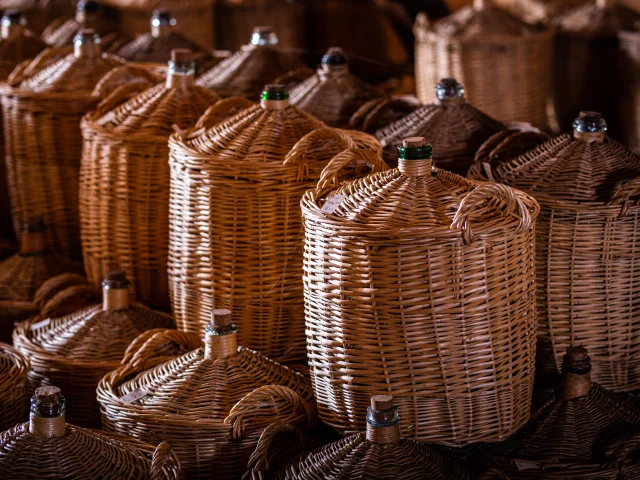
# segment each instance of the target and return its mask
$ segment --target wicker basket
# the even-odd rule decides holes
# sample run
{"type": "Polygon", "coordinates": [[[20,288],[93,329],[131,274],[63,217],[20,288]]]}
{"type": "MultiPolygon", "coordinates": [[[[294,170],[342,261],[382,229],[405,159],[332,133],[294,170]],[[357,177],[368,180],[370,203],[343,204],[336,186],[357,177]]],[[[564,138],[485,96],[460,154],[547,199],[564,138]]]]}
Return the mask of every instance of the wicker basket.
{"type": "Polygon", "coordinates": [[[48,45],[58,47],[68,45],[72,45],[75,37],[80,30],[85,28],[94,29],[102,36],[102,47],[103,51],[110,51],[105,47],[105,43],[109,44],[115,40],[117,36],[112,34],[117,30],[117,20],[116,13],[112,10],[92,0],[82,0],[77,3],[75,14],[73,17],[61,17],[54,20],[45,28],[42,34],[42,38],[48,45]]]}
{"type": "MultiPolygon", "coordinates": [[[[330,480],[340,479],[361,480],[452,480],[469,480],[480,478],[459,464],[427,446],[400,436],[398,408],[393,406],[393,397],[387,395],[373,396],[366,416],[367,428],[366,433],[357,433],[307,453],[295,454],[302,450],[304,438],[292,425],[279,423],[270,425],[263,433],[249,462],[249,470],[242,480],[261,480],[267,478],[274,480],[296,479],[301,480],[323,479],[330,480]]],[[[495,469],[479,477],[484,480],[505,478],[495,469]]]]}
{"type": "Polygon", "coordinates": [[[625,402],[597,384],[591,382],[590,375],[591,365],[585,348],[570,348],[564,357],[562,379],[557,390],[551,389],[537,393],[529,425],[522,432],[516,448],[508,453],[507,458],[500,459],[511,479],[580,480],[615,480],[640,478],[640,462],[636,452],[640,444],[640,411],[630,403],[625,402]]]}
{"type": "Polygon", "coordinates": [[[630,391],[640,388],[640,346],[636,339],[640,332],[640,273],[633,263],[640,255],[636,226],[640,218],[639,190],[640,158],[605,136],[606,125],[599,115],[587,112],[576,121],[573,135],[563,134],[512,160],[492,169],[495,180],[532,193],[540,203],[542,209],[537,226],[537,307],[539,324],[538,369],[542,374],[559,373],[563,354],[570,345],[583,345],[588,349],[592,359],[594,380],[606,388],[616,391],[630,391]]]}
{"type": "Polygon", "coordinates": [[[474,158],[474,162],[469,169],[468,173],[468,177],[472,179],[486,181],[495,181],[492,170],[502,163],[507,162],[549,140],[549,136],[529,124],[523,123],[512,123],[507,125],[505,129],[498,132],[487,139],[480,147],[477,151],[474,158]]]}
{"type": "Polygon", "coordinates": [[[116,8],[119,13],[119,23],[121,33],[131,36],[148,32],[148,19],[155,8],[165,8],[170,10],[175,18],[177,30],[184,34],[203,47],[210,49],[214,47],[215,35],[213,30],[214,22],[214,0],[103,0],[103,3],[116,8]]]}
{"type": "Polygon", "coordinates": [[[13,10],[18,10],[22,12],[27,20],[30,29],[39,35],[51,21],[60,17],[73,14],[73,3],[67,0],[0,0],[0,11],[7,12],[13,10]]]}
{"type": "Polygon", "coordinates": [[[26,387],[27,375],[29,368],[29,362],[21,353],[9,345],[0,342],[0,409],[2,412],[2,416],[0,420],[0,431],[3,431],[13,426],[24,418],[26,410],[26,387]]]}
{"type": "Polygon", "coordinates": [[[186,132],[172,136],[170,142],[171,193],[170,202],[169,282],[173,310],[180,330],[199,332],[207,324],[211,308],[231,308],[234,312],[234,321],[240,325],[241,343],[279,361],[289,363],[304,360],[306,353],[301,276],[302,258],[302,238],[299,203],[305,191],[315,185],[320,172],[329,159],[346,148],[356,146],[356,141],[368,143],[371,149],[379,148],[377,141],[369,135],[326,128],[323,123],[288,103],[286,91],[269,87],[261,104],[252,106],[212,128],[186,132]]]}
{"type": "Polygon", "coordinates": [[[156,448],[133,439],[80,428],[65,422],[66,402],[58,387],[43,387],[37,389],[31,400],[30,422],[20,424],[0,434],[0,475],[7,479],[40,480],[45,478],[54,479],[149,480],[177,480],[180,472],[180,464],[170,447],[165,441],[156,448]]]}
{"type": "Polygon", "coordinates": [[[349,65],[342,49],[333,47],[322,57],[322,64],[316,74],[307,79],[291,90],[291,103],[321,120],[330,126],[338,128],[348,128],[351,116],[366,102],[383,96],[382,92],[362,81],[349,72],[349,65]]]}
{"type": "Polygon", "coordinates": [[[431,26],[423,14],[418,16],[414,30],[416,38],[416,82],[418,97],[423,104],[431,103],[435,99],[433,87],[442,77],[454,77],[464,84],[469,101],[477,108],[503,122],[526,121],[540,128],[546,128],[556,120],[549,117],[547,109],[552,84],[553,34],[551,30],[542,30],[525,24],[491,5],[491,0],[475,0],[474,5],[465,8],[431,26]]]}
{"type": "Polygon", "coordinates": [[[620,39],[622,74],[622,86],[620,100],[622,102],[621,111],[621,132],[623,136],[625,145],[635,152],[640,154],[640,24],[638,24],[635,31],[621,32],[620,39]]]}
{"type": "Polygon", "coordinates": [[[130,347],[120,368],[104,377],[98,388],[98,397],[102,409],[105,428],[154,444],[164,440],[174,445],[181,461],[184,479],[210,479],[213,471],[216,479],[238,479],[242,473],[263,429],[273,421],[292,422],[308,431],[315,421],[312,392],[307,379],[256,352],[237,346],[235,329],[229,310],[214,310],[211,314],[212,320],[206,329],[203,342],[202,335],[170,330],[153,331],[139,337],[130,347]],[[188,348],[189,352],[159,364],[157,353],[171,343],[188,348]]]}
{"type": "Polygon", "coordinates": [[[107,112],[101,107],[85,116],[82,123],[84,142],[80,180],[80,213],[82,242],[85,266],[89,280],[98,284],[109,269],[116,265],[126,270],[132,282],[136,298],[147,305],[164,308],[169,306],[167,275],[167,256],[169,232],[169,190],[170,176],[168,162],[169,150],[167,141],[176,126],[182,129],[193,125],[209,106],[220,99],[215,93],[194,84],[195,65],[190,50],[177,49],[172,51],[167,80],[148,89],[128,100],[128,91],[117,90],[104,101],[110,106],[120,104],[107,112]],[[127,174],[121,177],[119,171],[127,174]]]}
{"type": "Polygon", "coordinates": [[[130,303],[128,281],[122,271],[111,271],[103,283],[103,304],[94,305],[65,316],[44,318],[40,315],[19,324],[14,332],[14,345],[31,360],[29,378],[33,385],[58,385],[70,394],[70,418],[74,423],[92,428],[100,427],[100,412],[95,397],[96,386],[103,376],[118,367],[128,346],[139,334],[154,328],[169,328],[173,326],[173,319],[165,314],[151,310],[140,304],[130,303]]]}
{"type": "Polygon", "coordinates": [[[32,302],[35,293],[47,279],[64,272],[81,272],[81,267],[77,264],[48,251],[45,236],[46,227],[41,219],[30,219],[22,235],[22,243],[20,252],[0,262],[0,341],[10,343],[14,323],[23,320],[36,313],[37,308],[32,302]]]}
{"type": "Polygon", "coordinates": [[[417,98],[410,96],[397,96],[393,97],[384,97],[371,100],[362,105],[352,116],[350,120],[350,128],[363,131],[367,133],[373,134],[378,130],[408,115],[416,110],[421,106],[417,98]]]}
{"type": "Polygon", "coordinates": [[[225,59],[198,78],[198,84],[211,89],[223,97],[236,96],[244,96],[252,100],[259,100],[264,84],[275,80],[278,76],[303,66],[297,57],[278,46],[278,38],[271,27],[255,27],[249,44],[242,46],[238,52],[225,59]]]}
{"type": "Polygon", "coordinates": [[[556,19],[560,33],[556,36],[554,52],[555,66],[554,103],[561,131],[570,130],[573,121],[582,109],[601,112],[608,121],[611,134],[616,138],[620,138],[620,105],[629,100],[620,98],[621,87],[619,46],[618,33],[623,29],[631,29],[635,21],[640,21],[640,14],[620,5],[614,5],[612,0],[592,0],[580,8],[572,10],[556,19]]]}
{"type": "Polygon", "coordinates": [[[83,115],[94,107],[99,100],[90,94],[98,80],[121,61],[100,54],[99,36],[84,30],[73,53],[51,62],[51,57],[56,58],[65,50],[47,49],[27,67],[22,66],[10,80],[11,85],[2,91],[2,111],[4,126],[8,182],[14,226],[17,233],[29,215],[41,215],[51,227],[48,231],[48,243],[52,250],[66,257],[81,259],[78,210],[78,182],[82,144],[80,121],[83,115]]]}
{"type": "Polygon", "coordinates": [[[503,128],[502,124],[482,112],[467,102],[464,95],[464,88],[454,79],[441,79],[436,86],[436,99],[435,103],[421,107],[414,112],[376,132],[376,136],[385,148],[384,159],[391,165],[396,165],[396,149],[404,137],[421,136],[431,139],[435,151],[434,164],[438,167],[464,176],[473,162],[474,155],[482,143],[489,137],[503,128]]]}
{"type": "Polygon", "coordinates": [[[568,11],[585,3],[590,0],[493,0],[493,3],[504,10],[530,24],[537,24],[541,23],[548,24],[553,24],[555,19],[560,15],[568,11]]]}
{"type": "Polygon", "coordinates": [[[528,420],[534,373],[535,347],[534,222],[539,209],[535,201],[525,194],[501,185],[479,184],[431,166],[431,147],[420,137],[404,139],[398,169],[386,170],[369,155],[368,161],[382,171],[335,190],[335,178],[361,158],[357,155],[335,157],[323,173],[318,188],[307,193],[302,201],[305,242],[304,274],[306,327],[309,365],[321,419],[341,432],[361,429],[370,396],[392,392],[399,406],[403,435],[422,441],[453,445],[503,440],[520,428],[528,420]]]}
{"type": "MultiPolygon", "coordinates": [[[[40,38],[25,27],[26,22],[24,17],[19,11],[5,12],[2,18],[0,28],[0,81],[5,81],[16,66],[24,60],[34,57],[47,46],[40,38]]],[[[1,123],[0,124],[0,237],[13,238],[14,232],[11,219],[4,154],[2,148],[3,141],[1,123]]]]}

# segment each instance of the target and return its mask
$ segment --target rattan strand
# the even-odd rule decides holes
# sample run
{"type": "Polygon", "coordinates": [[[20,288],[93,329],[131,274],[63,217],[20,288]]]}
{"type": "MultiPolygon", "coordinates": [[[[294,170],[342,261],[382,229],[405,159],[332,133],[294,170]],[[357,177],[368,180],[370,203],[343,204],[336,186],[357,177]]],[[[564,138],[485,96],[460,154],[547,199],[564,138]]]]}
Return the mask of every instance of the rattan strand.
{"type": "Polygon", "coordinates": [[[640,255],[640,245],[637,240],[640,217],[637,176],[640,172],[640,158],[615,141],[607,138],[601,143],[587,143],[563,134],[492,170],[495,180],[529,192],[539,201],[542,209],[537,223],[536,248],[538,335],[539,339],[537,368],[542,375],[560,371],[561,359],[569,345],[585,345],[592,358],[594,380],[606,388],[618,391],[630,391],[640,388],[640,346],[636,339],[640,329],[640,306],[637,301],[640,290],[640,273],[634,263],[640,255]]]}
{"type": "Polygon", "coordinates": [[[77,57],[72,54],[46,66],[48,56],[57,56],[60,52],[50,48],[30,65],[28,78],[24,74],[12,79],[13,85],[2,92],[2,101],[8,181],[14,225],[16,231],[24,224],[28,216],[36,214],[41,215],[49,226],[47,234],[50,247],[53,251],[67,257],[79,259],[81,255],[78,210],[78,183],[82,143],[80,131],[80,121],[83,115],[97,104],[98,99],[90,93],[101,77],[121,62],[112,57],[104,56],[97,58],[90,56],[77,57]]]}
{"type": "Polygon", "coordinates": [[[376,173],[329,193],[324,189],[308,192],[301,201],[305,231],[304,268],[306,327],[309,365],[321,419],[341,431],[361,430],[370,396],[392,391],[400,412],[402,435],[419,440],[454,445],[506,439],[527,421],[533,384],[535,349],[534,221],[539,209],[533,198],[504,186],[474,183],[451,173],[431,167],[430,161],[403,161],[399,168],[376,173]],[[333,214],[320,212],[325,199],[336,194],[345,196],[333,214]],[[412,176],[409,171],[427,173],[421,176],[412,176]]]}
{"type": "Polygon", "coordinates": [[[622,86],[621,97],[623,99],[621,110],[621,131],[625,144],[632,150],[640,154],[640,26],[634,31],[624,32],[620,34],[620,40],[622,75],[622,86]]]}
{"type": "Polygon", "coordinates": [[[26,414],[26,390],[27,374],[29,370],[29,361],[19,351],[4,343],[0,343],[0,406],[2,414],[0,418],[0,431],[3,431],[13,426],[24,419],[26,414]]]}
{"type": "Polygon", "coordinates": [[[418,15],[414,29],[416,40],[416,84],[419,100],[425,104],[432,103],[435,97],[433,87],[441,78],[452,77],[464,84],[469,102],[482,111],[503,122],[526,121],[540,128],[546,128],[556,120],[547,113],[552,81],[553,34],[551,30],[539,31],[532,27],[528,27],[502,11],[490,5],[491,0],[485,0],[483,8],[465,7],[432,27],[424,15],[418,15]]]}
{"type": "MultiPolygon", "coordinates": [[[[306,378],[268,359],[259,353],[239,346],[233,355],[216,358],[214,349],[210,348],[207,357],[200,335],[170,330],[159,330],[133,343],[128,351],[121,367],[105,376],[97,388],[105,429],[130,435],[153,444],[163,440],[173,444],[180,459],[184,476],[190,479],[210,479],[213,470],[220,479],[237,479],[242,473],[263,429],[272,421],[293,422],[305,431],[309,430],[315,420],[312,392],[306,378]],[[189,347],[190,352],[159,364],[150,357],[171,343],[189,347]],[[122,401],[121,396],[141,388],[147,393],[141,399],[130,402],[122,401]]],[[[215,337],[207,340],[213,342],[222,338],[215,337]]]]}
{"type": "Polygon", "coordinates": [[[170,446],[164,443],[155,448],[138,441],[121,436],[113,436],[67,424],[64,435],[47,439],[29,432],[29,423],[22,423],[0,434],[0,475],[7,479],[38,480],[45,478],[53,478],[117,480],[178,480],[180,465],[170,446]]]}
{"type": "Polygon", "coordinates": [[[98,284],[115,264],[125,270],[131,281],[136,298],[144,304],[160,308],[169,307],[167,271],[167,257],[169,234],[169,186],[170,182],[168,137],[178,128],[183,129],[193,125],[209,106],[215,103],[219,98],[216,94],[194,84],[169,86],[166,82],[153,86],[127,101],[127,92],[115,92],[104,101],[113,108],[109,111],[89,112],[81,124],[84,141],[80,179],[80,220],[84,261],[88,279],[98,284]]]}
{"type": "Polygon", "coordinates": [[[349,147],[365,145],[372,149],[380,148],[376,140],[368,135],[326,128],[323,123],[293,106],[277,110],[255,105],[207,130],[189,131],[170,137],[171,196],[170,201],[169,281],[173,312],[180,329],[198,333],[209,322],[209,312],[214,308],[228,308],[233,311],[234,321],[240,328],[240,343],[279,361],[293,362],[305,359],[303,304],[300,274],[302,245],[299,203],[304,192],[315,184],[323,167],[332,156],[349,147]]]}

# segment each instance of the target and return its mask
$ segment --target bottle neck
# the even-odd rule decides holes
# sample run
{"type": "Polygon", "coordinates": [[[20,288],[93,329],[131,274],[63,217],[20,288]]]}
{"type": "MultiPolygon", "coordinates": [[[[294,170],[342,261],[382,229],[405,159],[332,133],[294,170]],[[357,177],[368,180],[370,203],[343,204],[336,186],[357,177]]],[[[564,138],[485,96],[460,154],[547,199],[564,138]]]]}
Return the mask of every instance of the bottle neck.
{"type": "Polygon", "coordinates": [[[168,37],[171,30],[171,25],[163,23],[157,25],[151,24],[151,35],[155,38],[168,37]]]}
{"type": "Polygon", "coordinates": [[[23,34],[25,30],[25,26],[20,24],[16,24],[6,23],[2,22],[0,29],[0,37],[5,40],[19,36],[23,34]]]}
{"type": "Polygon", "coordinates": [[[30,415],[29,429],[30,433],[39,437],[48,438],[59,437],[64,435],[66,430],[66,422],[64,413],[58,416],[48,418],[35,415],[33,412],[30,415]]]}
{"type": "Polygon", "coordinates": [[[237,353],[237,337],[235,332],[231,333],[216,334],[207,332],[205,335],[205,342],[204,340],[205,347],[204,356],[206,359],[213,360],[221,358],[227,358],[237,353]]]}
{"type": "Polygon", "coordinates": [[[262,99],[260,104],[264,110],[282,110],[287,108],[290,104],[289,99],[283,100],[268,100],[262,99]]]}
{"type": "Polygon", "coordinates": [[[75,42],[74,45],[74,56],[77,58],[96,58],[101,56],[101,47],[100,43],[90,42],[75,42]]]}
{"type": "Polygon", "coordinates": [[[561,398],[564,400],[569,400],[588,396],[592,385],[590,372],[578,374],[566,371],[563,371],[561,381],[561,398]]]}
{"type": "Polygon", "coordinates": [[[167,74],[166,83],[166,88],[188,88],[194,86],[195,82],[195,76],[193,71],[186,73],[181,72],[177,71],[171,71],[171,68],[167,74]]]}
{"type": "Polygon", "coordinates": [[[399,171],[406,175],[415,177],[426,176],[431,175],[432,167],[432,159],[420,159],[416,160],[398,159],[398,167],[399,171]]]}
{"type": "Polygon", "coordinates": [[[33,255],[45,253],[47,250],[47,243],[45,233],[44,231],[33,232],[25,231],[22,235],[21,242],[21,246],[20,253],[24,255],[33,255]]]}
{"type": "Polygon", "coordinates": [[[111,288],[103,287],[103,311],[113,311],[127,309],[130,305],[130,288],[111,288]]]}
{"type": "Polygon", "coordinates": [[[398,424],[389,426],[376,427],[367,422],[366,439],[371,442],[378,444],[398,444],[400,441],[400,430],[398,424]]]}
{"type": "Polygon", "coordinates": [[[604,143],[606,131],[588,132],[581,132],[574,128],[574,134],[573,132],[574,139],[582,141],[589,144],[596,143],[604,143]]]}

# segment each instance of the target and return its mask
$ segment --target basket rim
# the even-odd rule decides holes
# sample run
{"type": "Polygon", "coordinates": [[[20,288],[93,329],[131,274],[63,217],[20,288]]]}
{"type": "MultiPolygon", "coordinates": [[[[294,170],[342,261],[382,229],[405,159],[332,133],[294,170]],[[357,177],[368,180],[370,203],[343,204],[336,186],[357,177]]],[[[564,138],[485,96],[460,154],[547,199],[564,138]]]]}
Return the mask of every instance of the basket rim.
{"type": "Polygon", "coordinates": [[[551,41],[556,34],[555,28],[551,28],[538,32],[533,32],[529,34],[521,36],[503,35],[480,36],[466,37],[442,34],[429,29],[420,31],[415,37],[416,47],[422,43],[426,43],[425,40],[442,40],[451,43],[469,45],[485,45],[510,43],[515,44],[521,44],[532,43],[543,40],[551,41]]]}

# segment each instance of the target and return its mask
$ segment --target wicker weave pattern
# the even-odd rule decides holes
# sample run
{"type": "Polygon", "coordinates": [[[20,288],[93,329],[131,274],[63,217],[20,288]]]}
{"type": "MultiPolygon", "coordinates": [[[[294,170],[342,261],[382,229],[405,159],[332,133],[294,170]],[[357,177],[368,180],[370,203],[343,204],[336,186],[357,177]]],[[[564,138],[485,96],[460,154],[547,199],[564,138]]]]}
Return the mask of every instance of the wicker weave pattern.
{"type": "Polygon", "coordinates": [[[21,420],[25,418],[26,402],[26,387],[27,375],[29,368],[29,361],[18,351],[5,343],[0,343],[0,411],[2,411],[2,419],[0,422],[0,430],[3,431],[11,427],[21,420]]]}
{"type": "Polygon", "coordinates": [[[623,69],[622,78],[622,83],[623,89],[621,97],[624,99],[622,103],[622,117],[621,121],[622,133],[624,137],[624,142],[629,148],[637,153],[640,153],[640,109],[640,31],[636,32],[624,32],[620,34],[621,64],[623,69]]]}
{"type": "Polygon", "coordinates": [[[367,132],[373,134],[378,130],[408,115],[421,106],[417,98],[410,96],[402,96],[391,98],[380,98],[371,100],[362,105],[352,116],[350,120],[350,128],[367,132]]]}
{"type": "Polygon", "coordinates": [[[395,169],[371,175],[328,194],[346,195],[333,215],[320,212],[326,190],[307,192],[302,202],[305,231],[304,273],[308,357],[321,419],[343,432],[363,428],[369,396],[392,392],[400,411],[402,435],[424,441],[458,445],[480,441],[494,441],[506,438],[527,422],[532,389],[535,348],[533,219],[537,216],[537,204],[528,196],[502,186],[477,185],[451,173],[420,164],[407,163],[405,173],[395,169]]]}

